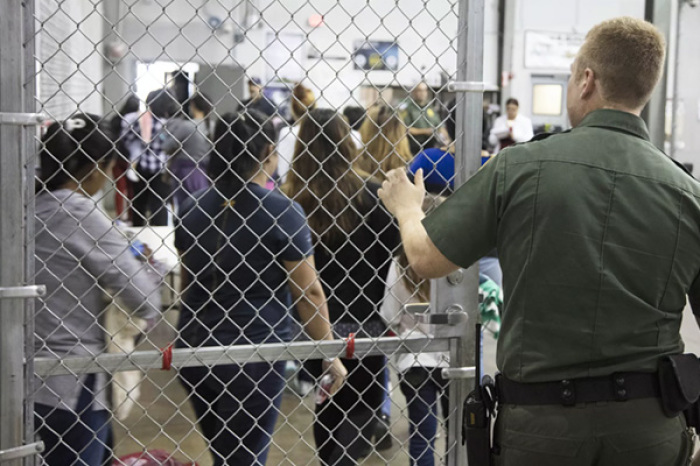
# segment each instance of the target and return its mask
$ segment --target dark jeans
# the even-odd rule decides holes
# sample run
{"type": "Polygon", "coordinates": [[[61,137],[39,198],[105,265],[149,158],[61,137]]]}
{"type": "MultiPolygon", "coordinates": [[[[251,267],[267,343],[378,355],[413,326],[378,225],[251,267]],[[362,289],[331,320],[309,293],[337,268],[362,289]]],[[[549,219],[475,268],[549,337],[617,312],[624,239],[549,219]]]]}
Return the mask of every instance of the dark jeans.
{"type": "Polygon", "coordinates": [[[168,219],[168,212],[166,205],[169,197],[172,193],[172,188],[168,182],[164,181],[161,173],[151,174],[139,173],[140,178],[133,186],[132,213],[132,222],[134,226],[142,226],[146,225],[155,226],[166,226],[168,219]]]}
{"type": "Polygon", "coordinates": [[[91,388],[94,382],[94,375],[89,375],[79,397],[78,404],[75,411],[60,409],[51,406],[40,404],[34,404],[36,432],[45,444],[45,451],[42,455],[45,464],[49,466],[67,466],[71,465],[94,466],[101,466],[106,452],[105,445],[111,429],[110,419],[111,415],[107,410],[89,410],[93,397],[91,388]]]}
{"type": "Polygon", "coordinates": [[[225,365],[212,368],[200,367],[184,368],[180,370],[180,378],[183,385],[188,392],[204,436],[208,439],[215,466],[226,465],[265,465],[281,401],[281,396],[285,385],[284,372],[285,361],[273,363],[252,363],[241,365],[225,365]]]}
{"type": "Polygon", "coordinates": [[[385,397],[384,378],[384,356],[372,356],[357,360],[342,360],[348,372],[348,376],[343,386],[335,395],[316,407],[316,420],[313,431],[320,461],[322,465],[334,466],[355,465],[363,452],[366,452],[368,440],[372,438],[377,422],[376,415],[380,409],[385,397]]]}
{"type": "Polygon", "coordinates": [[[443,414],[448,413],[449,407],[448,383],[442,377],[440,368],[413,367],[401,375],[400,388],[406,399],[409,418],[409,446],[410,464],[418,466],[434,466],[434,446],[438,425],[438,402],[440,403],[443,414]]]}

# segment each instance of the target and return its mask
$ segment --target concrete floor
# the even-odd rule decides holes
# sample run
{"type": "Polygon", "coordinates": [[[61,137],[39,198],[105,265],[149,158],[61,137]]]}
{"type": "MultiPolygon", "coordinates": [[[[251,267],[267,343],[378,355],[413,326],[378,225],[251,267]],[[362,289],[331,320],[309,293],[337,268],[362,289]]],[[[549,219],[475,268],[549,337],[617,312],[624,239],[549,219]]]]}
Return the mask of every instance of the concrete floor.
{"type": "MultiPolygon", "coordinates": [[[[195,461],[201,466],[208,466],[212,464],[206,443],[193,424],[194,414],[190,406],[186,401],[184,392],[177,383],[171,384],[172,377],[164,373],[159,373],[145,383],[141,401],[147,408],[139,413],[132,413],[123,426],[116,429],[116,452],[117,456],[140,451],[144,448],[153,449],[162,449],[175,453],[175,457],[183,461],[195,461]],[[163,386],[167,387],[159,394],[163,386]]],[[[317,465],[312,431],[313,415],[313,396],[308,396],[301,401],[293,392],[287,392],[284,397],[267,465],[317,465]]],[[[394,440],[392,449],[379,452],[375,452],[361,463],[365,465],[408,464],[407,447],[407,421],[400,416],[400,407],[397,406],[394,412],[392,432],[394,440]]]]}
{"type": "MultiPolygon", "coordinates": [[[[201,466],[210,466],[211,462],[206,443],[193,421],[193,412],[183,390],[175,377],[175,372],[151,371],[141,385],[140,407],[134,410],[122,425],[115,425],[115,451],[118,456],[150,449],[163,449],[174,453],[175,457],[183,461],[195,461],[201,466]]],[[[288,390],[284,397],[267,465],[317,465],[312,431],[313,413],[313,395],[302,398],[288,390]]],[[[408,425],[404,411],[405,401],[393,374],[392,411],[392,423],[393,447],[386,451],[374,452],[360,464],[366,465],[408,465],[407,451],[408,425]]],[[[688,308],[683,320],[682,333],[688,352],[700,353],[700,332],[688,308]]],[[[484,343],[484,362],[486,371],[493,374],[495,370],[495,341],[489,336],[484,343]]],[[[164,324],[154,334],[155,344],[163,344],[172,338],[172,329],[164,324]]],[[[437,452],[443,452],[445,436],[443,431],[438,441],[437,452]]],[[[436,454],[436,464],[441,464],[444,455],[436,454]]]]}

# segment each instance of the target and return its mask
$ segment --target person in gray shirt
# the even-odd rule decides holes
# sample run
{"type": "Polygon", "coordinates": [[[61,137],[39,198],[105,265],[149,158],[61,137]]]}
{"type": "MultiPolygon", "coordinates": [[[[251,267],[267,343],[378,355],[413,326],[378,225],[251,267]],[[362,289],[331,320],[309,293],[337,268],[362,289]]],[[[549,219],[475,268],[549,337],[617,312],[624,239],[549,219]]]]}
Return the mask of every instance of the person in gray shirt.
{"type": "Polygon", "coordinates": [[[206,174],[206,168],[207,158],[212,148],[211,142],[204,134],[201,127],[195,122],[186,117],[184,118],[173,118],[166,122],[162,147],[165,153],[169,155],[168,166],[168,172],[171,176],[173,191],[173,197],[178,208],[195,193],[210,186],[210,181],[206,174]]]}
{"type": "MultiPolygon", "coordinates": [[[[140,318],[153,322],[160,314],[160,275],[145,262],[138,262],[125,238],[98,207],[92,197],[103,187],[112,164],[113,144],[108,134],[108,125],[98,124],[99,116],[79,113],[64,122],[54,122],[46,131],[40,156],[42,186],[36,197],[35,238],[35,282],[47,286],[46,296],[37,300],[35,316],[35,357],[59,359],[70,356],[90,357],[99,355],[105,348],[105,333],[101,320],[110,302],[105,298],[105,290],[140,318]]],[[[105,451],[104,443],[109,431],[109,415],[105,392],[108,376],[101,374],[59,375],[36,379],[34,405],[37,433],[45,443],[44,462],[50,466],[74,464],[100,465],[105,451]]]]}

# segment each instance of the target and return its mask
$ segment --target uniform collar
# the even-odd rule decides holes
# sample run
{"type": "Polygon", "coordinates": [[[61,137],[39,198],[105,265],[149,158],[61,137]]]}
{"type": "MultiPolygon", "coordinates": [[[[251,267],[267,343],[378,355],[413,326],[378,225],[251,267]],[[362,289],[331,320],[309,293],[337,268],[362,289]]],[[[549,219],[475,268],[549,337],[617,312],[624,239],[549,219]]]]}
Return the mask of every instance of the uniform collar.
{"type": "Polygon", "coordinates": [[[646,124],[641,118],[633,114],[622,111],[610,109],[598,109],[587,114],[577,128],[586,127],[596,127],[605,128],[627,133],[650,142],[650,138],[646,124]]]}
{"type": "Polygon", "coordinates": [[[431,102],[429,99],[425,104],[426,105],[421,105],[412,98],[411,97],[410,101],[412,104],[421,109],[423,109],[430,106],[431,102]]]}

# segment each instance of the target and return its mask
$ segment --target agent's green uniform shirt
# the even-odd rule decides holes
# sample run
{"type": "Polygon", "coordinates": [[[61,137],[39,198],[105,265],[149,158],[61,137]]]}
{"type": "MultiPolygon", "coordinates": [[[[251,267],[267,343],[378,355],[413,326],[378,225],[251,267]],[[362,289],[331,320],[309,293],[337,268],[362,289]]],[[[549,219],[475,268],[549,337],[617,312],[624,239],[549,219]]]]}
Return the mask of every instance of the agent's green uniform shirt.
{"type": "Polygon", "coordinates": [[[684,351],[679,330],[687,293],[700,292],[700,185],[651,143],[643,120],[631,114],[612,110],[598,110],[587,115],[581,124],[571,131],[507,148],[479,171],[423,222],[432,241],[449,260],[462,267],[468,267],[497,245],[504,275],[505,306],[497,354],[498,369],[509,379],[522,382],[535,382],[607,375],[620,371],[656,371],[659,357],[684,351]]]}
{"type": "MultiPolygon", "coordinates": [[[[429,104],[424,107],[419,106],[414,100],[408,99],[400,106],[400,115],[404,122],[408,128],[416,128],[420,129],[429,128],[436,129],[441,126],[441,118],[429,104]]],[[[415,154],[425,149],[430,147],[429,141],[434,137],[431,135],[409,135],[410,151],[415,154]]]]}
{"type": "Polygon", "coordinates": [[[437,128],[441,126],[441,118],[429,104],[424,107],[419,106],[416,102],[409,98],[400,108],[400,115],[407,126],[410,127],[422,129],[427,128],[437,128]]]}

